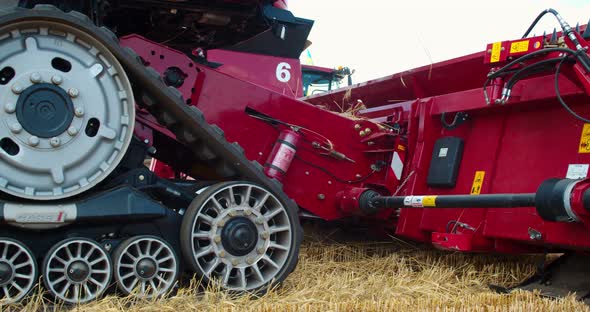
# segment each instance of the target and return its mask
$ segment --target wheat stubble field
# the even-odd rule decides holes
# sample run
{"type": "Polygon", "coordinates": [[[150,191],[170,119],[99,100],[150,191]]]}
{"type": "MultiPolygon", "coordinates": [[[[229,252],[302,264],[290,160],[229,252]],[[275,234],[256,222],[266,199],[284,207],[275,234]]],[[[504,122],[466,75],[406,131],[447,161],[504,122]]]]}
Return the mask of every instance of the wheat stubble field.
{"type": "Polygon", "coordinates": [[[23,306],[2,307],[2,311],[53,311],[58,310],[106,312],[117,311],[295,311],[590,311],[588,307],[570,297],[557,300],[548,299],[532,293],[519,291],[508,294],[499,294],[487,289],[489,284],[508,286],[516,284],[534,271],[538,256],[511,257],[505,256],[468,255],[438,251],[424,246],[417,246],[394,239],[368,242],[336,239],[338,230],[329,231],[307,228],[305,241],[302,247],[299,265],[282,286],[271,291],[262,298],[234,297],[222,292],[198,289],[198,281],[193,280],[189,286],[180,289],[175,296],[157,300],[136,300],[109,295],[98,301],[75,307],[54,306],[37,294],[23,306]]]}

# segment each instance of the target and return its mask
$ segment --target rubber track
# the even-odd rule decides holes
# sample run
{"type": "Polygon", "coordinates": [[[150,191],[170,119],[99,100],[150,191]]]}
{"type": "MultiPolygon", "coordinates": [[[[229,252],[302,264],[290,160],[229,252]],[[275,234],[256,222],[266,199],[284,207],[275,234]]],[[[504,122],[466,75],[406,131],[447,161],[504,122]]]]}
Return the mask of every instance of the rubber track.
{"type": "MultiPolygon", "coordinates": [[[[144,65],[138,55],[129,48],[122,48],[116,35],[105,27],[98,27],[84,14],[74,11],[65,13],[53,5],[38,5],[31,9],[27,9],[16,7],[11,10],[5,10],[0,17],[0,27],[21,21],[26,21],[32,18],[61,23],[75,27],[84,32],[89,33],[108,48],[124,67],[133,87],[137,103],[142,107],[146,109],[163,125],[175,134],[176,138],[192,150],[195,156],[194,162],[204,164],[210,167],[214,165],[216,173],[226,180],[245,180],[253,182],[265,187],[273,193],[281,202],[285,204],[287,209],[297,214],[298,208],[297,204],[284,193],[282,186],[277,180],[268,178],[263,171],[263,167],[256,161],[252,162],[245,157],[244,150],[239,144],[226,142],[222,128],[206,123],[203,113],[195,107],[186,105],[180,92],[175,88],[166,86],[157,71],[144,65]]],[[[294,241],[300,242],[302,238],[302,230],[298,222],[294,226],[294,241]]],[[[296,260],[292,265],[285,269],[290,273],[296,267],[296,260]]],[[[293,252],[299,253],[299,247],[297,243],[293,252]]]]}

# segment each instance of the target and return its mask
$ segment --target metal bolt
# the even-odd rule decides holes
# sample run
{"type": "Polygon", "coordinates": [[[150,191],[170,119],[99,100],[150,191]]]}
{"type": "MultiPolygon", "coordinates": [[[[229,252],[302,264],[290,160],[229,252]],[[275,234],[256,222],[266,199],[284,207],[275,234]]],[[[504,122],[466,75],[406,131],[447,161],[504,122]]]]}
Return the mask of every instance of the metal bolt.
{"type": "Polygon", "coordinates": [[[70,126],[67,131],[70,136],[74,136],[78,133],[78,129],[73,126],[70,126]]]}
{"type": "Polygon", "coordinates": [[[110,251],[112,247],[113,246],[109,243],[105,244],[104,248],[108,251],[110,251]]]}
{"type": "Polygon", "coordinates": [[[264,154],[261,152],[259,152],[258,155],[261,156],[264,154]]]}
{"type": "Polygon", "coordinates": [[[75,98],[79,96],[79,90],[75,88],[71,88],[67,90],[69,97],[75,98]]]}
{"type": "Polygon", "coordinates": [[[324,200],[325,199],[325,195],[323,194],[318,194],[317,197],[319,200],[324,200]]]}
{"type": "Polygon", "coordinates": [[[139,175],[138,178],[140,181],[144,181],[145,180],[145,176],[143,175],[139,175]]]}
{"type": "Polygon", "coordinates": [[[150,140],[146,138],[145,140],[144,138],[144,142],[145,144],[149,144],[150,142],[150,140]]]}
{"type": "Polygon", "coordinates": [[[361,174],[357,174],[354,176],[358,179],[362,177],[361,174]]]}
{"type": "Polygon", "coordinates": [[[328,184],[331,185],[332,183],[332,181],[328,181],[328,184]]]}
{"type": "Polygon", "coordinates": [[[42,80],[42,78],[40,74],[36,72],[35,72],[30,75],[30,81],[34,83],[40,83],[42,80]]]}
{"type": "Polygon", "coordinates": [[[263,217],[260,217],[256,218],[256,223],[260,225],[262,225],[264,223],[264,219],[263,217]]]}
{"type": "Polygon", "coordinates": [[[254,259],[250,257],[248,257],[246,261],[249,265],[252,265],[254,263],[254,259]]]}
{"type": "Polygon", "coordinates": [[[359,130],[360,130],[362,126],[360,124],[356,124],[354,127],[354,129],[358,131],[359,130]]]}
{"type": "Polygon", "coordinates": [[[56,137],[52,137],[50,140],[50,145],[54,147],[56,147],[60,146],[61,142],[60,139],[56,137]]]}
{"type": "Polygon", "coordinates": [[[260,234],[263,239],[268,239],[270,236],[271,235],[267,232],[265,231],[260,234]]]}
{"type": "Polygon", "coordinates": [[[13,84],[11,89],[13,93],[18,94],[22,93],[23,91],[23,87],[18,84],[14,83],[16,84],[13,84]]]}
{"type": "Polygon", "coordinates": [[[22,126],[18,123],[14,123],[10,125],[10,130],[14,133],[20,133],[22,130],[22,126]]]}
{"type": "Polygon", "coordinates": [[[81,107],[76,107],[74,112],[77,117],[82,117],[84,114],[84,109],[81,107]]]}
{"type": "Polygon", "coordinates": [[[59,75],[55,75],[53,76],[52,76],[51,80],[53,84],[58,85],[59,85],[63,82],[63,78],[59,75]]]}
{"type": "Polygon", "coordinates": [[[252,213],[252,211],[248,209],[244,211],[244,213],[246,216],[250,216],[252,213]]]}
{"type": "Polygon", "coordinates": [[[219,236],[215,236],[214,239],[215,243],[220,243],[221,241],[221,237],[219,236]]]}
{"type": "Polygon", "coordinates": [[[142,274],[144,274],[144,270],[140,270],[140,274],[144,275],[142,274]]]}
{"type": "Polygon", "coordinates": [[[233,259],[232,261],[232,265],[236,266],[241,262],[237,259],[233,259]]]}
{"type": "Polygon", "coordinates": [[[501,49],[499,50],[504,51],[505,49],[505,47],[501,47],[501,49]]]}
{"type": "Polygon", "coordinates": [[[362,137],[366,136],[366,134],[364,130],[362,130],[359,132],[359,136],[362,137]]]}
{"type": "Polygon", "coordinates": [[[32,146],[37,146],[39,143],[40,142],[38,137],[36,136],[31,136],[28,141],[29,145],[32,146]]]}
{"type": "Polygon", "coordinates": [[[493,51],[490,49],[488,49],[487,52],[489,54],[493,51]]]}
{"type": "Polygon", "coordinates": [[[226,257],[226,252],[223,250],[222,249],[219,253],[219,257],[224,258],[226,257]]]}
{"type": "Polygon", "coordinates": [[[233,210],[231,211],[227,214],[231,217],[235,217],[237,214],[237,212],[233,210]]]}
{"type": "Polygon", "coordinates": [[[5,112],[10,113],[14,113],[16,108],[16,105],[13,103],[7,103],[4,108],[5,112]]]}
{"type": "Polygon", "coordinates": [[[365,135],[368,135],[373,131],[369,128],[367,128],[363,131],[365,131],[365,135]]]}
{"type": "Polygon", "coordinates": [[[263,247],[259,247],[258,249],[257,247],[257,253],[259,254],[263,254],[265,250],[263,247]]]}
{"type": "Polygon", "coordinates": [[[305,172],[306,175],[310,175],[310,172],[308,171],[305,172]]]}
{"type": "Polygon", "coordinates": [[[225,226],[226,222],[225,220],[220,220],[217,224],[218,228],[219,226],[220,228],[225,226]]]}

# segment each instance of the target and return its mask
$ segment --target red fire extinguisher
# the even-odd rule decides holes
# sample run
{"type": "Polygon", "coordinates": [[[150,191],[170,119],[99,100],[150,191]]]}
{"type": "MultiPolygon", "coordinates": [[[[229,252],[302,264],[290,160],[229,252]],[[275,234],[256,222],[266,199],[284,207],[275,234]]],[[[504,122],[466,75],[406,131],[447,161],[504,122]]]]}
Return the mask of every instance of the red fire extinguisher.
{"type": "Polygon", "coordinates": [[[297,147],[301,137],[298,133],[290,129],[286,129],[281,132],[265,164],[265,172],[269,177],[279,179],[277,180],[282,181],[290,166],[295,156],[297,149],[297,147]]]}

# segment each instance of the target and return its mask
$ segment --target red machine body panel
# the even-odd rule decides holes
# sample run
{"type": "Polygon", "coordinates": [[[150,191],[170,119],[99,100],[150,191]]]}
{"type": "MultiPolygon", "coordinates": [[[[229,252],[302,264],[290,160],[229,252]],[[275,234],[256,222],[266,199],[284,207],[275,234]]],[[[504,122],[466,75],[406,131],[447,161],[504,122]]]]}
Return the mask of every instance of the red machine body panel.
{"type": "MultiPolygon", "coordinates": [[[[208,122],[219,125],[229,140],[237,142],[244,148],[247,157],[267,167],[267,174],[281,180],[287,193],[304,209],[327,221],[355,216],[365,221],[384,226],[401,236],[433,244],[439,248],[475,252],[539,252],[548,248],[590,250],[590,229],[582,222],[552,222],[543,220],[534,208],[452,208],[448,209],[404,208],[365,215],[358,205],[365,190],[372,189],[383,195],[447,195],[519,193],[534,193],[542,182],[550,178],[570,178],[572,168],[587,168],[579,178],[586,178],[590,157],[590,128],[567,112],[556,100],[553,73],[540,73],[518,82],[512,91],[510,101],[503,105],[485,103],[482,86],[493,66],[502,66],[511,59],[509,55],[491,65],[486,51],[407,71],[339,90],[295,100],[300,91],[300,66],[297,60],[263,56],[254,62],[248,60],[254,56],[246,53],[222,51],[208,51],[214,57],[206,61],[223,63],[220,67],[212,68],[194,62],[182,53],[136,36],[124,37],[122,43],[137,51],[144,60],[162,74],[173,65],[184,71],[186,84],[178,88],[187,100],[187,105],[195,105],[203,112],[208,122]],[[447,137],[460,138],[464,145],[454,187],[430,187],[427,180],[436,140],[447,137]],[[275,83],[279,74],[279,64],[286,64],[297,70],[288,82],[275,83]],[[334,111],[349,110],[360,103],[366,108],[344,114],[334,111]],[[459,116],[466,116],[451,128],[449,122],[459,116]],[[286,84],[296,92],[286,91],[286,84]],[[259,75],[252,74],[257,68],[259,75]]],[[[588,87],[574,66],[565,66],[560,77],[560,94],[581,116],[590,116],[588,87]]],[[[147,116],[138,120],[143,127],[167,134],[147,116]]],[[[487,86],[487,92],[497,99],[503,82],[487,86]]],[[[533,39],[527,49],[535,52],[539,50],[533,39]]],[[[525,51],[511,51],[515,55],[525,55],[525,51]]]]}
{"type": "MultiPolygon", "coordinates": [[[[183,64],[186,71],[185,83],[193,82],[191,88],[183,86],[178,88],[187,100],[187,105],[195,105],[203,112],[208,122],[219,126],[224,132],[229,142],[237,142],[244,147],[246,156],[250,159],[265,164],[282,129],[246,114],[246,108],[254,110],[280,121],[287,122],[304,132],[295,157],[282,181],[286,192],[303,208],[324,219],[331,220],[349,216],[356,211],[345,210],[351,208],[346,203],[346,195],[356,196],[355,189],[361,188],[365,185],[372,185],[387,193],[387,187],[384,182],[387,171],[385,167],[389,156],[388,146],[393,146],[393,138],[388,131],[369,120],[357,120],[319,108],[311,104],[294,99],[293,95],[283,95],[263,86],[232,77],[218,69],[214,69],[195,63],[183,53],[167,48],[138,36],[129,36],[121,39],[122,44],[137,51],[144,61],[162,74],[170,67],[183,64]],[[352,160],[336,159],[327,152],[313,147],[312,142],[330,143],[334,150],[352,160]],[[359,135],[358,129],[370,129],[374,135],[382,134],[369,141],[359,135]],[[376,164],[383,164],[380,169],[376,170],[376,164]]],[[[139,123],[157,132],[170,133],[154,122],[150,115],[138,118],[139,123]]],[[[381,215],[393,213],[385,212],[381,215]]]]}
{"type": "MultiPolygon", "coordinates": [[[[346,92],[351,94],[350,103],[360,100],[368,107],[358,115],[383,123],[401,114],[408,124],[409,160],[404,169],[403,187],[397,195],[451,195],[470,194],[474,188],[479,190],[477,194],[534,193],[542,182],[549,178],[567,178],[570,165],[590,165],[590,155],[585,148],[588,144],[584,140],[588,135],[583,122],[576,119],[563,108],[556,99],[553,74],[537,75],[519,82],[514,88],[509,103],[502,105],[486,105],[481,87],[491,69],[486,51],[415,69],[317,96],[309,96],[305,101],[323,106],[342,99],[346,92]],[[426,183],[435,140],[450,136],[464,139],[464,149],[455,187],[449,188],[431,187],[426,183]],[[441,114],[449,121],[459,112],[468,114],[468,120],[454,129],[447,129],[442,126],[441,114]],[[476,183],[478,172],[482,178],[476,183]]],[[[539,252],[546,248],[559,248],[588,250],[590,246],[590,230],[582,223],[544,221],[533,208],[430,209],[402,208],[394,225],[396,234],[413,239],[431,243],[440,248],[464,251],[491,252],[539,252]]],[[[559,83],[560,94],[580,116],[590,116],[589,97],[585,91],[585,86],[571,69],[563,70],[559,83]]],[[[530,52],[539,49],[534,44],[539,37],[530,39],[530,52]]],[[[513,41],[506,41],[508,48],[513,41]]]]}

